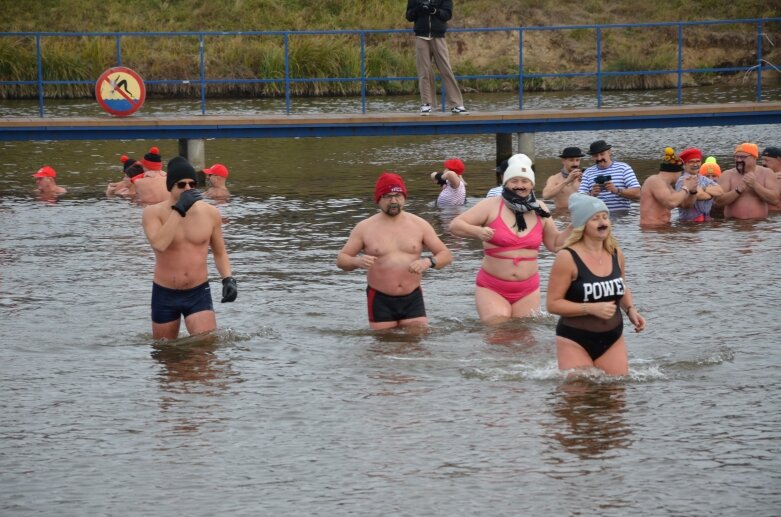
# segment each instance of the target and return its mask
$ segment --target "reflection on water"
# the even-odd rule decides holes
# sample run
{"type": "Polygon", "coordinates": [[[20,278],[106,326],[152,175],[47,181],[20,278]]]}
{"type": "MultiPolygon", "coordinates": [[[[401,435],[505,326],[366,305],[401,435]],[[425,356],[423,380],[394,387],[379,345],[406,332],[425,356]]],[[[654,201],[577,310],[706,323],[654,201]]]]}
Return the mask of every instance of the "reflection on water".
{"type": "Polygon", "coordinates": [[[630,446],[632,442],[632,431],[624,416],[626,409],[626,399],[625,386],[621,383],[608,384],[587,379],[575,379],[561,383],[551,401],[553,414],[557,417],[559,425],[552,427],[551,434],[566,452],[576,455],[582,459],[599,458],[630,446]]]}

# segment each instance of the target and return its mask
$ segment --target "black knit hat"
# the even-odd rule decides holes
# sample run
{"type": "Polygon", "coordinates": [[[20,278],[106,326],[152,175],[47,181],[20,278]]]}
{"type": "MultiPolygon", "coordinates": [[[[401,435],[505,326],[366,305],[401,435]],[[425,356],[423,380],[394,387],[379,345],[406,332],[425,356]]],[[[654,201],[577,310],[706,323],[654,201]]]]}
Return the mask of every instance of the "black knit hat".
{"type": "Polygon", "coordinates": [[[140,173],[144,173],[142,164],[135,159],[122,154],[120,160],[123,164],[123,171],[128,177],[132,177],[140,173]]]}
{"type": "Polygon", "coordinates": [[[192,165],[184,158],[180,156],[177,156],[169,160],[167,168],[166,185],[168,191],[171,191],[176,183],[184,179],[191,179],[196,181],[196,172],[192,165]]]}

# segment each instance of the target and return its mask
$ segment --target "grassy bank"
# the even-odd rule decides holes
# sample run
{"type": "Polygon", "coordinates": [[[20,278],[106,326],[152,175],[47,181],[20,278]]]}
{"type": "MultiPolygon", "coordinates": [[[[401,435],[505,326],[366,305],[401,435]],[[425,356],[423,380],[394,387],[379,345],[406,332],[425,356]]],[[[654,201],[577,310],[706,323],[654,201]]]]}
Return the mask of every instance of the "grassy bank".
{"type": "MultiPolygon", "coordinates": [[[[243,31],[341,29],[408,29],[402,0],[234,0],[218,2],[138,0],[134,2],[83,0],[40,0],[36,2],[0,1],[5,17],[0,30],[62,32],[243,31]]],[[[531,27],[775,17],[781,13],[781,0],[760,4],[746,0],[709,0],[687,3],[676,0],[649,2],[630,0],[607,6],[595,0],[557,2],[552,0],[508,3],[491,0],[456,0],[451,28],[531,27]]],[[[115,39],[111,37],[44,37],[42,60],[45,80],[86,81],[83,85],[46,86],[46,97],[88,97],[94,95],[94,81],[103,70],[115,65],[115,39]]],[[[280,36],[207,36],[205,61],[206,79],[279,79],[284,77],[284,52],[280,36]]],[[[603,30],[602,39],[602,70],[617,71],[672,69],[677,66],[677,29],[656,27],[603,30]]],[[[557,31],[529,31],[524,36],[524,72],[541,74],[590,72],[596,70],[596,36],[592,28],[557,31]]],[[[199,42],[196,36],[179,37],[124,37],[121,46],[123,64],[138,71],[147,80],[199,78],[199,42]]],[[[756,28],[750,24],[689,28],[685,29],[684,68],[750,66],[756,63],[756,28]]],[[[290,64],[293,77],[360,77],[360,49],[357,35],[297,36],[289,38],[290,64]]],[[[517,32],[487,33],[449,33],[448,38],[453,66],[457,75],[517,75],[519,42],[517,32]]],[[[366,42],[366,72],[368,77],[415,77],[413,38],[407,33],[368,35],[366,42]]],[[[35,81],[37,74],[34,37],[1,37],[0,42],[0,80],[35,81]]],[[[276,96],[285,93],[282,82],[214,84],[208,87],[208,96],[276,96]]],[[[668,75],[631,75],[609,78],[602,84],[605,89],[640,89],[673,87],[678,78],[668,75]]],[[[360,92],[360,83],[308,82],[292,84],[293,95],[354,95],[360,92]]],[[[526,90],[592,89],[594,78],[543,78],[526,81],[526,90]]],[[[767,25],[763,56],[771,63],[781,66],[781,22],[767,25]]],[[[368,81],[369,93],[377,95],[408,94],[416,91],[416,81],[368,81]]],[[[517,79],[463,80],[466,91],[517,90],[517,79]]],[[[198,96],[199,89],[189,84],[149,85],[149,96],[198,96]]],[[[0,87],[0,98],[37,97],[34,85],[0,87]]],[[[689,85],[741,79],[736,75],[693,74],[684,78],[689,85]]],[[[778,72],[766,78],[778,81],[778,72]]]]}

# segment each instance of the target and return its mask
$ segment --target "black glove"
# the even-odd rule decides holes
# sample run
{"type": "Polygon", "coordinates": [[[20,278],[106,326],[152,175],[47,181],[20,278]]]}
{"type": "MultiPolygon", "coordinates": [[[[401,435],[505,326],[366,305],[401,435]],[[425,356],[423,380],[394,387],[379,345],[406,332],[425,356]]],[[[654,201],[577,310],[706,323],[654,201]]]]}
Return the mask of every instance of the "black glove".
{"type": "Polygon", "coordinates": [[[221,303],[232,302],[236,300],[237,296],[237,284],[235,279],[231,276],[222,279],[223,286],[221,303]]]}
{"type": "Polygon", "coordinates": [[[447,181],[443,179],[443,173],[436,173],[434,177],[438,184],[439,185],[443,185],[447,184],[447,181]]]}
{"type": "Polygon", "coordinates": [[[185,217],[186,213],[192,206],[196,202],[203,199],[202,195],[199,190],[192,189],[182,192],[177,202],[171,207],[175,210],[183,217],[185,217]]]}
{"type": "Polygon", "coordinates": [[[436,13],[437,10],[433,5],[429,4],[428,9],[428,14],[432,15],[436,13]]]}

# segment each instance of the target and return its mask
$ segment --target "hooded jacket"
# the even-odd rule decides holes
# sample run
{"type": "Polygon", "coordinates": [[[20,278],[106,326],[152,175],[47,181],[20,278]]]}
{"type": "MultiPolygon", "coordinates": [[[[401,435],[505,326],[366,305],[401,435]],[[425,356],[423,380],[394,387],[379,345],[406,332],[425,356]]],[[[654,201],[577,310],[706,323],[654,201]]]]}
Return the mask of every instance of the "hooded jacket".
{"type": "Polygon", "coordinates": [[[429,0],[429,2],[436,10],[434,14],[429,14],[419,9],[419,7],[423,2],[423,0],[408,0],[406,14],[406,19],[414,24],[413,28],[416,36],[432,37],[439,38],[444,37],[447,29],[447,21],[451,19],[452,15],[452,0],[429,0]]]}

